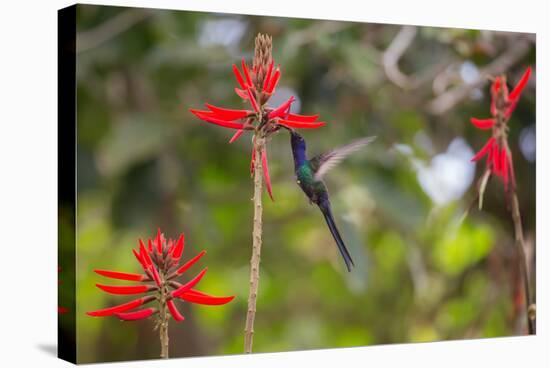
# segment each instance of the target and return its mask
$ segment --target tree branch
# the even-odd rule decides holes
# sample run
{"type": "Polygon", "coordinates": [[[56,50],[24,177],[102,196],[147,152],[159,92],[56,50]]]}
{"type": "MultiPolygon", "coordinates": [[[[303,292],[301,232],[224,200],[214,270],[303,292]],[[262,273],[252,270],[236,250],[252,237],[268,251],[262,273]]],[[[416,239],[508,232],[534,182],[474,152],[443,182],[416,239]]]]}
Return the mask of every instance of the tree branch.
{"type": "Polygon", "coordinates": [[[526,55],[529,50],[530,40],[524,37],[519,37],[503,54],[480,71],[478,79],[468,84],[462,84],[440,95],[429,102],[427,106],[428,111],[435,115],[442,115],[456,105],[461,101],[469,96],[473,90],[480,87],[485,83],[489,77],[503,73],[514,65],[526,55]]]}
{"type": "Polygon", "coordinates": [[[417,32],[417,28],[413,26],[403,26],[384,53],[382,57],[382,64],[387,77],[391,81],[398,86],[404,89],[411,89],[416,83],[414,79],[401,72],[398,64],[400,59],[413,42],[417,32]]]}

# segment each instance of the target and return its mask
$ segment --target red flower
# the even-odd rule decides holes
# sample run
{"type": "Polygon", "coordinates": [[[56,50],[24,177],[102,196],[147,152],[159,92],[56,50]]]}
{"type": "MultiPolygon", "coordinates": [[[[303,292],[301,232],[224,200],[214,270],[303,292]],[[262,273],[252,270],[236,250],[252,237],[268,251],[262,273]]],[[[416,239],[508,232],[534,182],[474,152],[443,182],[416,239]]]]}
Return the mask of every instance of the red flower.
{"type": "Polygon", "coordinates": [[[235,296],[221,297],[210,296],[194,289],[206,273],[207,267],[184,285],[175,280],[197,262],[206,252],[202,251],[190,260],[180,265],[185,243],[183,234],[175,241],[171,239],[166,240],[159,228],[155,239],[149,239],[147,245],[139,238],[139,248],[132,250],[145,273],[139,274],[97,269],[93,271],[100,275],[113,279],[141,282],[141,284],[133,285],[111,285],[95,284],[98,288],[110,294],[127,295],[141,294],[152,292],[151,294],[111,307],[86,313],[95,317],[115,316],[124,321],[133,321],[147,318],[157,313],[163,308],[167,308],[173,319],[177,322],[184,320],[175,303],[177,299],[193,303],[207,305],[220,305],[225,304],[233,300],[235,296]],[[154,301],[158,302],[159,308],[152,307],[131,311],[135,309],[154,301]]]}
{"type": "Polygon", "coordinates": [[[482,149],[477,152],[471,160],[473,162],[480,160],[482,157],[487,156],[487,169],[496,176],[501,178],[507,190],[511,178],[513,188],[515,185],[515,176],[513,168],[512,156],[510,152],[508,152],[507,146],[500,147],[495,138],[491,137],[483,147],[482,149]]]}
{"type": "Polygon", "coordinates": [[[484,130],[492,129],[492,136],[482,148],[472,157],[471,161],[478,161],[484,157],[487,157],[487,170],[498,177],[503,181],[506,191],[510,180],[515,189],[515,179],[512,156],[507,141],[507,133],[508,127],[507,123],[516,107],[522,92],[527,83],[531,73],[531,68],[528,67],[519,81],[510,93],[506,84],[506,78],[503,76],[499,76],[494,79],[491,88],[491,103],[490,110],[492,117],[484,119],[471,118],[470,121],[476,128],[484,130]]]}
{"type": "MultiPolygon", "coordinates": [[[[250,109],[235,110],[218,107],[205,103],[207,110],[190,109],[191,112],[201,120],[224,127],[237,130],[228,142],[233,143],[247,130],[262,131],[262,135],[266,137],[277,131],[282,127],[289,128],[310,129],[322,127],[326,123],[317,121],[319,115],[308,116],[289,113],[291,106],[295,99],[292,95],[286,102],[275,108],[266,105],[277,86],[281,76],[280,65],[275,68],[272,60],[267,64],[263,64],[255,60],[254,66],[250,69],[243,58],[241,63],[242,71],[234,64],[233,70],[238,86],[234,89],[237,95],[250,103],[250,109]]],[[[267,153],[264,148],[262,154],[263,172],[266,183],[266,187],[271,198],[273,200],[272,191],[267,162],[267,153]]],[[[255,158],[253,146],[253,153],[251,161],[251,172],[253,175],[253,165],[255,158]]]]}

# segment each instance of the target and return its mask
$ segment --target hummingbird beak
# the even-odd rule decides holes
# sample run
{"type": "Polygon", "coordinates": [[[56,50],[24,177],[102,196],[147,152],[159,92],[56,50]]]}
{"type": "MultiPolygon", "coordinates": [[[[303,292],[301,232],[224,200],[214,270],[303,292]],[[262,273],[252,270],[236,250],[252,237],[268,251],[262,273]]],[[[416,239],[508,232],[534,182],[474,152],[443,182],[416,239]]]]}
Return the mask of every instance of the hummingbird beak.
{"type": "Polygon", "coordinates": [[[286,128],[289,130],[291,137],[292,142],[303,142],[304,140],[302,136],[297,132],[294,129],[290,128],[286,128]]]}

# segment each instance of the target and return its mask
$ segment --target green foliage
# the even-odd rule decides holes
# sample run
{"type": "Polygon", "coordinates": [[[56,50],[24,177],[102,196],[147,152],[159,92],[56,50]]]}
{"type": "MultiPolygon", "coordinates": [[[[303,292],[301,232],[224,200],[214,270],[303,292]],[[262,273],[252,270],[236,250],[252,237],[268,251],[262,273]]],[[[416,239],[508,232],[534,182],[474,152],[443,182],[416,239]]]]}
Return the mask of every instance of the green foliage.
{"type": "Polygon", "coordinates": [[[455,276],[463,272],[468,267],[473,265],[486,257],[489,253],[494,243],[494,238],[492,230],[489,226],[484,224],[476,226],[466,222],[457,229],[446,232],[443,236],[440,242],[436,243],[433,255],[435,265],[442,271],[452,276],[455,276]]]}

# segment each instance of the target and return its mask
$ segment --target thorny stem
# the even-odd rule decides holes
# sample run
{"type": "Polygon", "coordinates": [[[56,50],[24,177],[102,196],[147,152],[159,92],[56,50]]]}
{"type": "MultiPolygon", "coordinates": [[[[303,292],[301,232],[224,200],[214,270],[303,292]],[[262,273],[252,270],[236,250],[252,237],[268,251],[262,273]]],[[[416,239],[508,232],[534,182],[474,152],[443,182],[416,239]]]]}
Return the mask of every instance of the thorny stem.
{"type": "Polygon", "coordinates": [[[511,193],[512,201],[512,205],[511,209],[512,219],[514,224],[515,238],[520,257],[520,267],[524,283],[524,289],[526,308],[526,314],[529,334],[533,335],[536,334],[536,306],[531,296],[530,289],[530,283],[526,253],[525,252],[525,245],[521,217],[518,200],[515,190],[511,193]]]}
{"type": "MultiPolygon", "coordinates": [[[[536,306],[532,299],[530,289],[530,281],[528,263],[525,250],[525,245],[521,215],[519,207],[519,203],[514,182],[510,190],[511,208],[511,212],[512,220],[514,224],[515,242],[517,246],[520,258],[519,265],[523,279],[524,290],[528,331],[530,335],[536,334],[536,306]]],[[[497,100],[497,119],[494,127],[493,135],[500,141],[500,145],[506,149],[508,155],[510,155],[510,149],[507,142],[507,119],[504,113],[505,105],[503,95],[503,88],[500,88],[497,100]]],[[[505,78],[502,76],[502,83],[505,84],[505,78]]],[[[514,170],[512,166],[510,170],[514,170]]]]}
{"type": "MultiPolygon", "coordinates": [[[[167,304],[167,297],[168,295],[166,287],[163,282],[160,292],[159,323],[159,329],[161,348],[161,353],[160,357],[163,359],[167,359],[169,356],[169,347],[168,324],[169,318],[167,304]]],[[[162,276],[164,280],[164,275],[162,276]]]]}
{"type": "Polygon", "coordinates": [[[252,256],[250,262],[250,283],[245,327],[244,348],[245,353],[251,353],[253,344],[254,324],[259,283],[260,258],[262,241],[262,193],[263,179],[262,154],[265,149],[267,133],[264,126],[267,122],[267,114],[265,114],[265,105],[269,97],[261,92],[268,67],[272,62],[272,40],[270,36],[266,35],[258,34],[255,40],[255,47],[253,64],[253,68],[256,72],[253,80],[256,86],[256,94],[255,98],[259,103],[259,110],[256,117],[258,121],[253,139],[254,145],[254,190],[253,203],[254,207],[252,256]]]}
{"type": "Polygon", "coordinates": [[[265,138],[257,135],[255,138],[255,148],[254,175],[254,195],[253,200],[254,208],[253,231],[253,245],[252,254],[250,262],[250,283],[245,330],[244,347],[245,353],[251,353],[252,349],[254,329],[254,322],[256,311],[256,304],[259,282],[259,277],[260,257],[262,241],[262,213],[263,209],[262,204],[262,166],[261,153],[264,148],[265,142],[265,138]]]}

